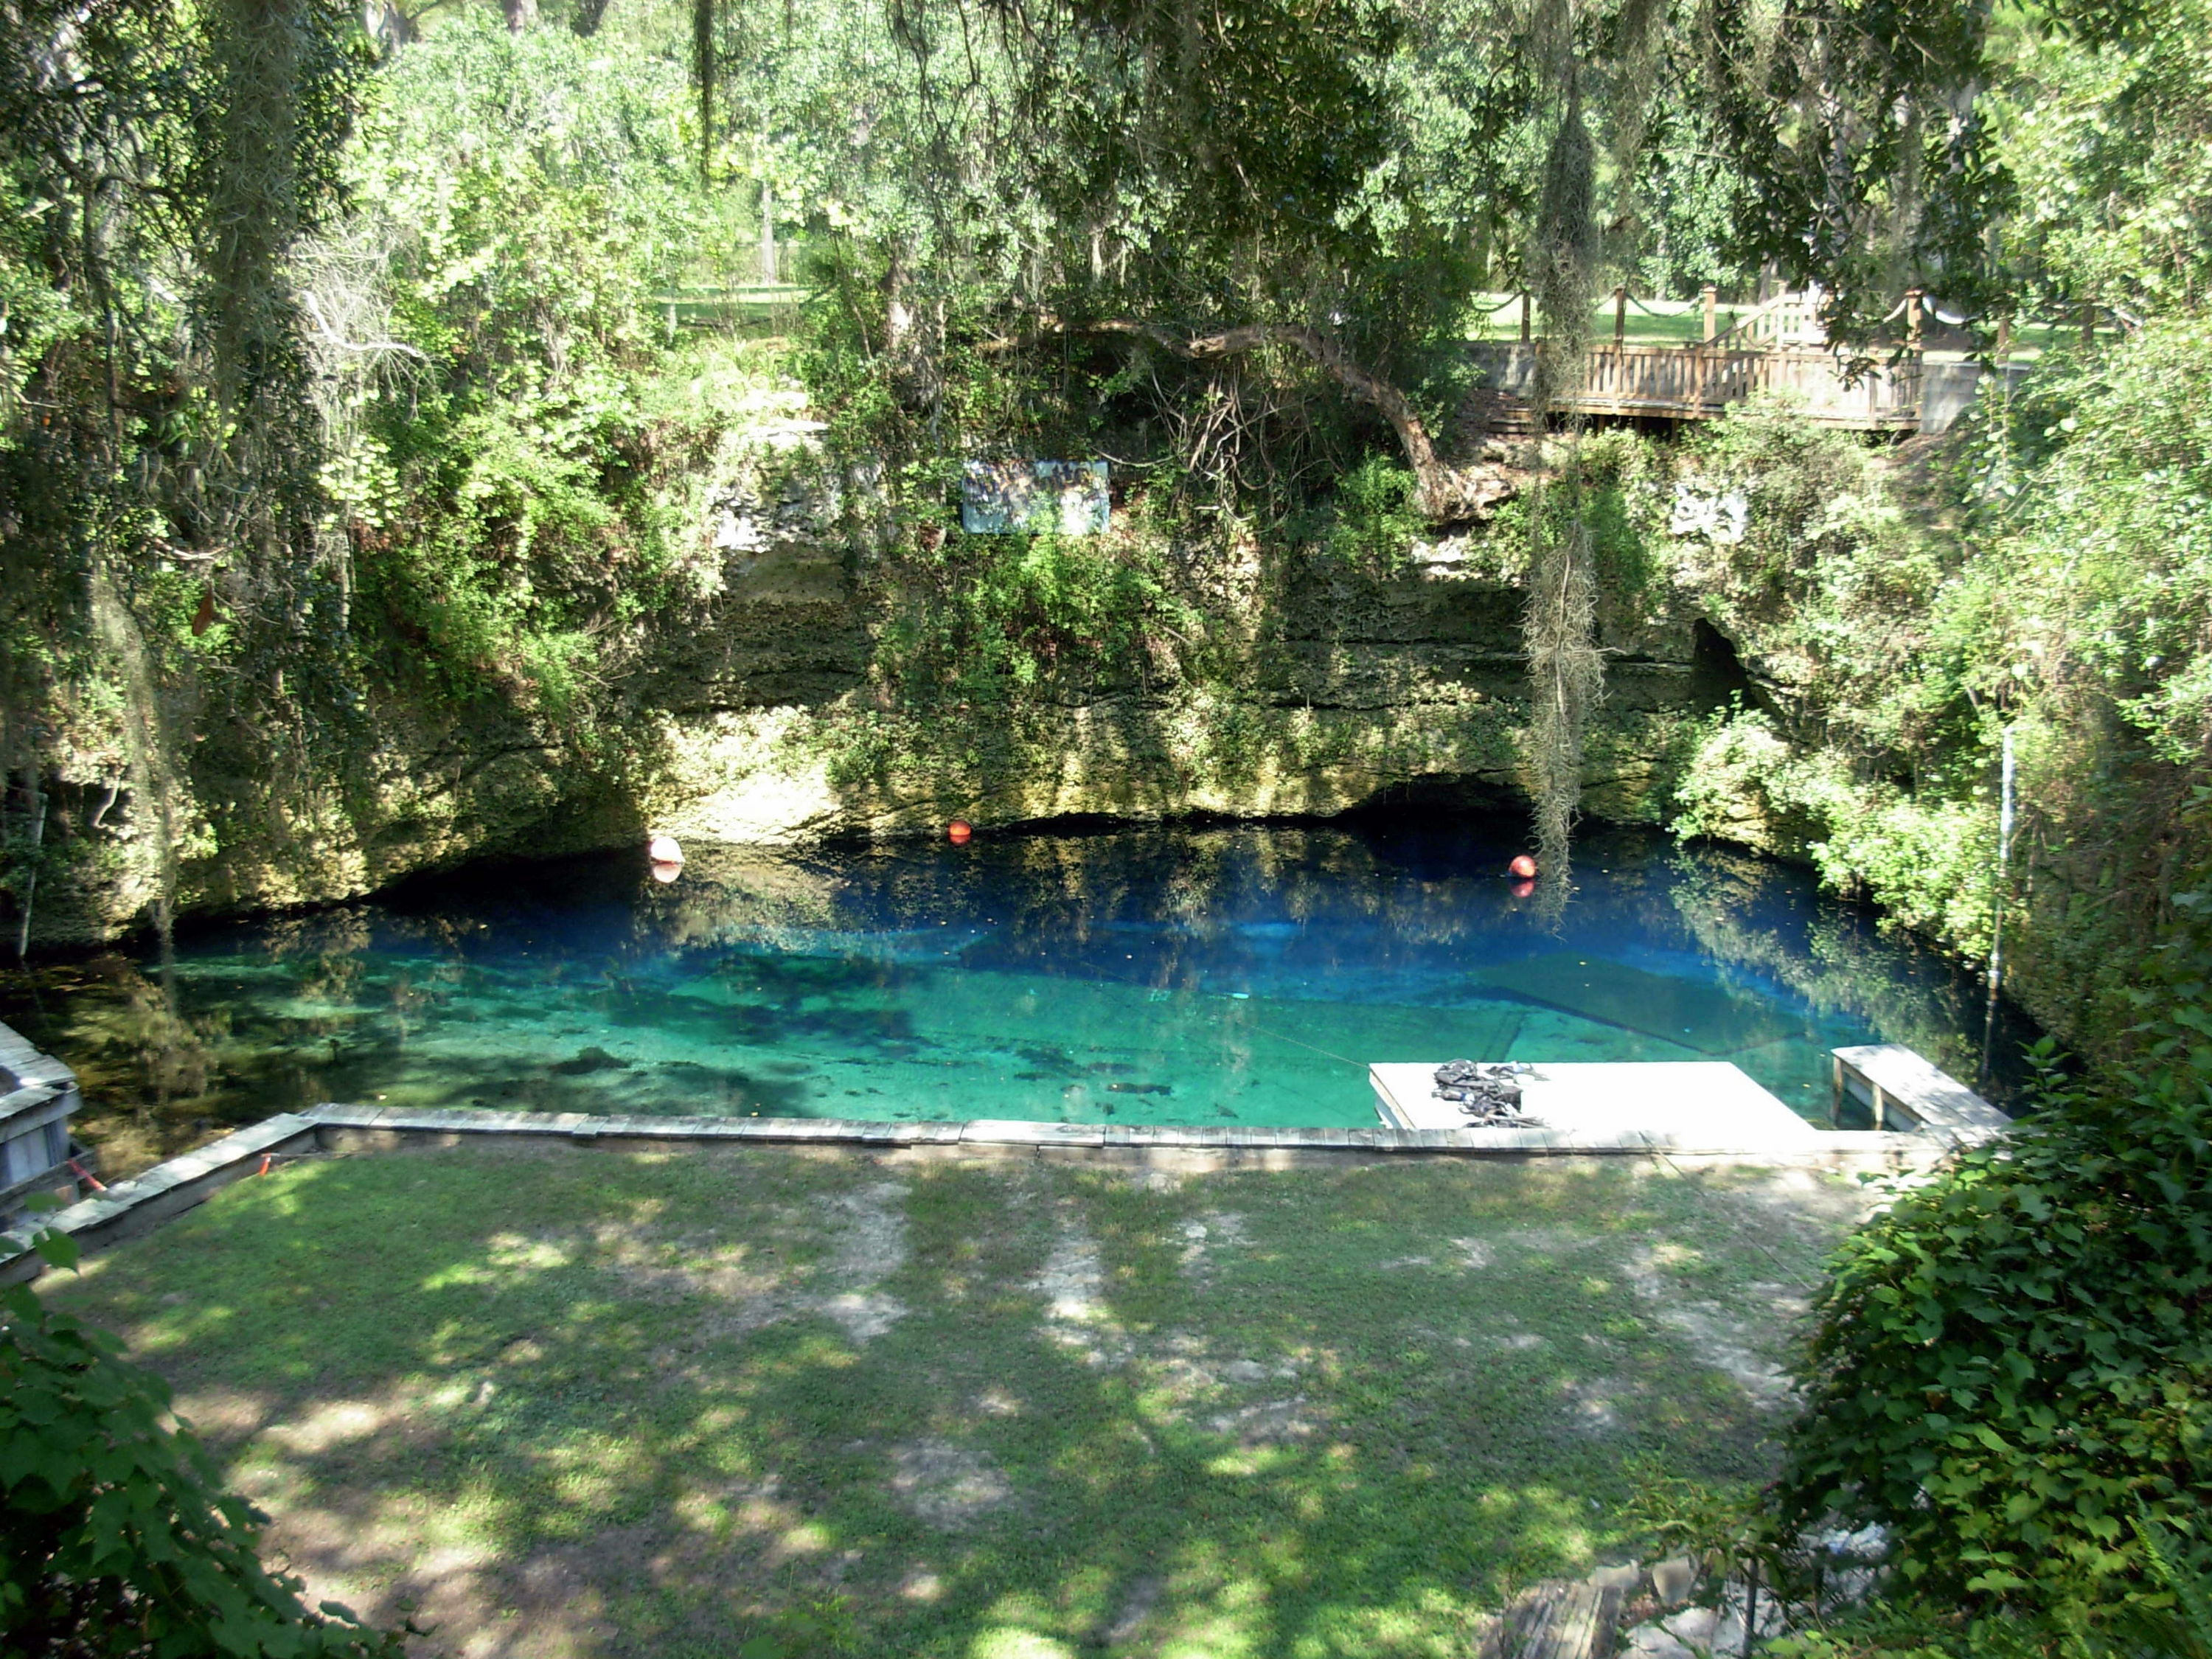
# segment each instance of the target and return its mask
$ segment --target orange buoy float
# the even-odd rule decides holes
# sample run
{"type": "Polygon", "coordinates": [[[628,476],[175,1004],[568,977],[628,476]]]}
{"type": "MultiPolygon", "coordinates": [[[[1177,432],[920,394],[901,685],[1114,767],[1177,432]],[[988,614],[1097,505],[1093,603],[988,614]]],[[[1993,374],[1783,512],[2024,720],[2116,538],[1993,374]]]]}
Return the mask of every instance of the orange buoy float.
{"type": "Polygon", "coordinates": [[[650,833],[647,849],[649,860],[656,865],[667,864],[679,866],[684,862],[684,854],[680,845],[673,836],[661,830],[650,833]]]}
{"type": "Polygon", "coordinates": [[[951,843],[957,846],[968,844],[972,836],[973,828],[966,820],[956,818],[947,825],[947,837],[951,843]]]}
{"type": "Polygon", "coordinates": [[[1509,866],[1510,872],[1514,878],[1523,880],[1533,880],[1539,873],[1537,863],[1532,856],[1524,854],[1513,858],[1509,866]]]}

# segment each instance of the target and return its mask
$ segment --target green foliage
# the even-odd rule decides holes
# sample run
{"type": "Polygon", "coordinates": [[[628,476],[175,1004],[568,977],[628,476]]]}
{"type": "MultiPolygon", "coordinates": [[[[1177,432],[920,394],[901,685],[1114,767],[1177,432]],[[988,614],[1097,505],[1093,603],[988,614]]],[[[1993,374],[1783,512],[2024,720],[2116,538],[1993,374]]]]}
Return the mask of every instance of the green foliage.
{"type": "Polygon", "coordinates": [[[369,1630],[334,1602],[310,1611],[300,1599],[300,1580],[264,1568],[257,1556],[260,1515],[224,1491],[210,1457],[188,1429],[169,1427],[170,1392],[159,1377],[122,1359],[117,1340],[17,1286],[0,1296],[0,1620],[11,1653],[101,1656],[238,1656],[242,1659],[402,1655],[404,1636],[369,1630]]]}
{"type": "Polygon", "coordinates": [[[1777,1506],[1785,1525],[1880,1522],[1893,1533],[1900,1583],[1912,1592],[1972,1602],[2020,1601],[2048,1612],[2129,1601],[2169,1601],[2145,1539],[2172,1540],[2173,1571],[2212,1565],[2212,1101],[2203,953],[2176,944],[2166,952],[2172,1012],[2157,1020],[2153,1066],[2101,1091],[2045,1078],[2040,1109],[2002,1145],[1967,1151],[1924,1186],[1905,1188],[1841,1250],[1815,1308],[1816,1330],[1797,1368],[1805,1405],[1791,1429],[1777,1506]]]}
{"type": "Polygon", "coordinates": [[[1338,478],[1334,517],[1322,537],[1321,547],[1328,556],[1373,574],[1392,574],[1405,565],[1413,541],[1426,526],[1413,505],[1418,480],[1410,471],[1384,457],[1373,456],[1338,478]]]}
{"type": "Polygon", "coordinates": [[[1929,660],[1929,607],[1958,553],[1915,518],[1878,455],[1855,434],[1812,425],[1785,401],[1753,399],[1692,439],[1692,487],[1707,494],[1738,493],[1747,507],[1741,539],[1684,538],[1674,544],[1678,578],[1700,594],[1717,627],[1756,659],[1794,737],[1826,738],[1854,759],[1930,748],[1954,736],[1956,690],[1929,660]]]}
{"type": "Polygon", "coordinates": [[[682,69],[670,57],[607,52],[604,43],[550,29],[510,38],[490,12],[464,12],[394,61],[353,162],[355,240],[380,252],[374,272],[396,338],[422,353],[424,367],[361,386],[360,435],[330,479],[354,532],[360,586],[434,693],[459,700],[495,697],[572,731],[588,725],[608,628],[652,603],[671,557],[666,514],[650,489],[659,434],[646,414],[649,382],[667,370],[651,299],[672,283],[710,223],[671,113],[682,104],[682,69]]]}
{"type": "Polygon", "coordinates": [[[1996,823],[1984,797],[1956,791],[1946,776],[1927,774],[1917,789],[1863,774],[1836,750],[1790,744],[1766,713],[1740,703],[1711,717],[1676,789],[1675,833],[1734,839],[1809,858],[1831,890],[1879,899],[1888,925],[1911,927],[1970,955],[1987,950],[1993,908],[1996,823]]]}
{"type": "Polygon", "coordinates": [[[2212,323],[2188,318],[2148,325],[2118,349],[2091,360],[2053,363],[2031,384],[2031,396],[2008,413],[2010,453],[1991,466],[1996,496],[1984,520],[2007,539],[2005,569],[1978,572],[1988,609],[1982,625],[2009,648],[1984,669],[1984,684],[2008,678],[2059,696],[2067,676],[2084,671],[2160,757],[2182,766],[2199,763],[2212,742],[2212,323]]]}
{"type": "Polygon", "coordinates": [[[1622,1516],[1625,1528],[1650,1560],[1684,1555],[1698,1560],[1714,1556],[1732,1563],[1747,1544],[1759,1516],[1759,1492],[1749,1483],[1715,1484],[1673,1474],[1662,1456],[1643,1453],[1629,1462],[1634,1492],[1622,1516]]]}
{"type": "Polygon", "coordinates": [[[2212,1655],[2212,1573],[2184,1565],[2166,1529],[2138,1516],[2133,1522],[2150,1577],[2149,1592],[2112,1605],[2089,1607],[2070,1605],[2046,1613],[2014,1605],[1999,1612],[1968,1611],[1951,1603],[1915,1596],[1887,1596],[1846,1611],[1818,1627],[1776,1640],[1764,1650],[1778,1659],[2206,1659],[2212,1655]]]}
{"type": "Polygon", "coordinates": [[[1770,259],[1792,281],[1822,281],[1836,331],[1843,337],[1865,338],[1912,279],[1975,311],[2003,289],[1984,254],[1985,228],[2011,204],[2010,181],[1993,155],[1986,125],[1972,112],[1973,91],[1988,70],[1990,12],[1930,0],[1905,0],[1870,10],[1847,0],[1824,0],[1765,15],[1750,0],[1729,0],[1705,15],[1719,39],[1742,43],[1709,76],[1712,122],[1744,189],[1730,249],[1741,270],[1770,259]]]}
{"type": "Polygon", "coordinates": [[[905,702],[924,707],[951,700],[996,702],[1038,690],[1071,671],[1111,677],[1144,671],[1146,646],[1164,643],[1179,617],[1155,538],[1126,533],[1112,538],[1044,532],[976,535],[933,527],[901,562],[894,610],[879,633],[878,667],[905,702]]]}
{"type": "Polygon", "coordinates": [[[2205,227],[2212,221],[2212,155],[2203,138],[2212,113],[2212,10],[2201,0],[2172,0],[2123,27],[2019,32],[2006,42],[2002,77],[1984,102],[1996,148],[2017,184],[2017,209],[2004,230],[2005,255],[2025,293],[2046,301],[2080,300],[2156,313],[2203,307],[2212,259],[2205,227]]]}

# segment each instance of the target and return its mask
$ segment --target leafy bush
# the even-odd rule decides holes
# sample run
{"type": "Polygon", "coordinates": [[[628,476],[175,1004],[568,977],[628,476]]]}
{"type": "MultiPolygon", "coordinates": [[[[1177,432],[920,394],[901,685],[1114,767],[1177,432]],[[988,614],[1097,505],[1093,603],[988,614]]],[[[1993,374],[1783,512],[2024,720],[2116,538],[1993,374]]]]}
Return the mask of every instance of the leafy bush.
{"type": "Polygon", "coordinates": [[[1816,1306],[1817,1327],[1797,1371],[1805,1395],[1776,1495],[1786,1525],[1880,1522],[1893,1534],[1903,1587],[1972,1604],[2001,1600],[2045,1609],[2159,1601],[2160,1572],[2144,1543],[2150,1525],[2171,1536],[2175,1571],[2202,1571],[2212,1558],[2212,1102],[2205,951],[2192,942],[2168,946],[2162,961],[2170,1006],[2149,1034],[2152,1066],[2105,1090],[2061,1083],[2046,1069],[2040,1111],[2002,1145],[1965,1152],[1927,1186],[1905,1191],[1845,1244],[1816,1306]]]}
{"type": "Polygon", "coordinates": [[[1777,1640],[1765,1650],[1775,1659],[2212,1659],[2212,1573],[2188,1568],[2177,1560],[2172,1537],[2160,1527],[2138,1519],[2135,1528],[2152,1575],[2154,1594],[2100,1609],[2072,1607],[2042,1614],[2009,1607],[1996,1612],[1972,1611],[1924,1599],[1882,1599],[1853,1609],[1822,1626],[1777,1640]]]}
{"type": "Polygon", "coordinates": [[[1738,706],[1712,716],[1677,786],[1673,830],[1679,835],[1720,836],[1811,862],[1829,890],[1880,899],[1886,925],[1912,928],[1972,956],[1988,951],[1995,908],[1996,823],[1985,800],[1949,793],[1943,776],[1931,773],[1919,791],[1859,776],[1834,750],[1794,748],[1782,738],[1769,714],[1738,706]]]}
{"type": "Polygon", "coordinates": [[[451,702],[500,701],[574,732],[589,723],[594,676],[619,665],[607,642],[625,611],[653,606],[673,554],[655,488],[699,434],[647,410],[689,365],[670,345],[654,299],[684,276],[692,249],[715,244],[717,223],[679,131],[688,100],[683,66],[665,52],[614,52],[560,29],[509,36],[493,13],[462,11],[392,60],[349,158],[352,212],[313,264],[325,309],[362,315],[418,356],[347,368],[358,405],[325,479],[352,537],[363,612],[387,624],[394,662],[451,702]]]}
{"type": "MultiPolygon", "coordinates": [[[[116,1339],[45,1306],[27,1286],[0,1297],[0,1624],[9,1655],[136,1656],[400,1658],[402,1634],[373,1631],[333,1602],[311,1612],[300,1599],[301,1580],[265,1568],[257,1557],[259,1513],[222,1490],[210,1456],[188,1429],[167,1427],[171,1395],[161,1378],[122,1359],[116,1339]]],[[[49,1235],[41,1243],[48,1256],[72,1260],[69,1241],[49,1235]]]]}
{"type": "Polygon", "coordinates": [[[1384,457],[1372,456],[1337,480],[1334,518],[1323,536],[1322,548],[1332,557],[1354,568],[1376,574],[1389,574],[1404,564],[1413,540],[1426,526],[1413,504],[1417,480],[1408,469],[1384,457]]]}
{"type": "Polygon", "coordinates": [[[911,701],[933,701],[945,690],[963,696],[992,698],[1034,686],[1059,670],[1110,673],[1127,667],[1154,626],[1171,626],[1179,608],[1169,591],[1157,543],[1147,536],[1073,537],[1051,532],[972,536],[955,531],[927,538],[900,563],[900,608],[883,629],[879,655],[883,667],[911,701]]]}

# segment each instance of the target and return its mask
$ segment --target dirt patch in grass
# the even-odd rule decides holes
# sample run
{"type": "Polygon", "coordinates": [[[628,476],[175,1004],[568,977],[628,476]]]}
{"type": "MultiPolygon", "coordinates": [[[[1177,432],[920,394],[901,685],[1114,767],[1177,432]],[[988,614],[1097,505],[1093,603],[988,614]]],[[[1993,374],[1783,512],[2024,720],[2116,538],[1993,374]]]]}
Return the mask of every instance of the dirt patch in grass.
{"type": "Polygon", "coordinates": [[[1058,1164],[897,1163],[763,1150],[688,1156],[466,1150],[311,1162],[245,1184],[47,1292],[115,1329],[179,1388],[179,1403],[275,1520],[272,1537],[318,1594],[432,1626],[419,1651],[458,1656],[725,1655],[757,1632],[806,1629],[811,1650],[926,1655],[1455,1656],[1478,1615],[1530,1577],[1579,1571],[1617,1547],[1632,1457],[1703,1479],[1759,1479],[1784,1393],[1775,1365],[1824,1252],[1867,1200],[1854,1182],[1592,1162],[1521,1166],[1430,1164],[1149,1179],[1058,1164]]]}

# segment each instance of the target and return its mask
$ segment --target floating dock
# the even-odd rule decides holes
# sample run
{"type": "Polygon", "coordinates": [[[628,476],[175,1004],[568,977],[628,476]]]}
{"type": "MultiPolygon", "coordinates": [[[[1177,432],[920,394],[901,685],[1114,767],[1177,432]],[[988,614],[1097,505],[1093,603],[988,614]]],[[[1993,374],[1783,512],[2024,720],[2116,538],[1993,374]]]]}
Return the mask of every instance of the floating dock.
{"type": "MultiPolygon", "coordinates": [[[[1777,1151],[1811,1147],[1822,1133],[1730,1062],[1540,1063],[1521,1076],[1523,1113],[1540,1128],[1574,1146],[1587,1148],[1777,1151]]],[[[1449,1129],[1477,1136],[1495,1135],[1508,1145],[1521,1129],[1473,1127],[1457,1104],[1434,1097],[1436,1063],[1383,1064],[1369,1067],[1379,1115],[1387,1126],[1409,1130],[1449,1129]]]]}
{"type": "MultiPolygon", "coordinates": [[[[1587,1151],[1670,1150],[1748,1153],[1812,1149],[1837,1139],[1838,1133],[1808,1121],[1730,1062],[1538,1063],[1519,1077],[1528,1128],[1474,1127],[1456,1103],[1436,1097],[1436,1063],[1374,1064],[1368,1070],[1379,1118],[1386,1127],[1410,1131],[1447,1130],[1506,1146],[1539,1128],[1555,1144],[1587,1151]]],[[[1869,1045],[1835,1050],[1838,1112],[1846,1096],[1872,1107],[1877,1129],[1912,1129],[1950,1145],[1972,1144],[2003,1133],[2008,1116],[1912,1051],[1896,1045],[1869,1045]]]]}
{"type": "Polygon", "coordinates": [[[1838,1121],[1846,1098],[1867,1106],[1877,1131],[1893,1127],[1893,1119],[1903,1118],[1900,1127],[1952,1131],[1971,1135],[2000,1133],[2010,1121],[2008,1115],[1910,1049],[1896,1044],[1877,1044],[1833,1049],[1835,1086],[1830,1122],[1838,1121]]]}

